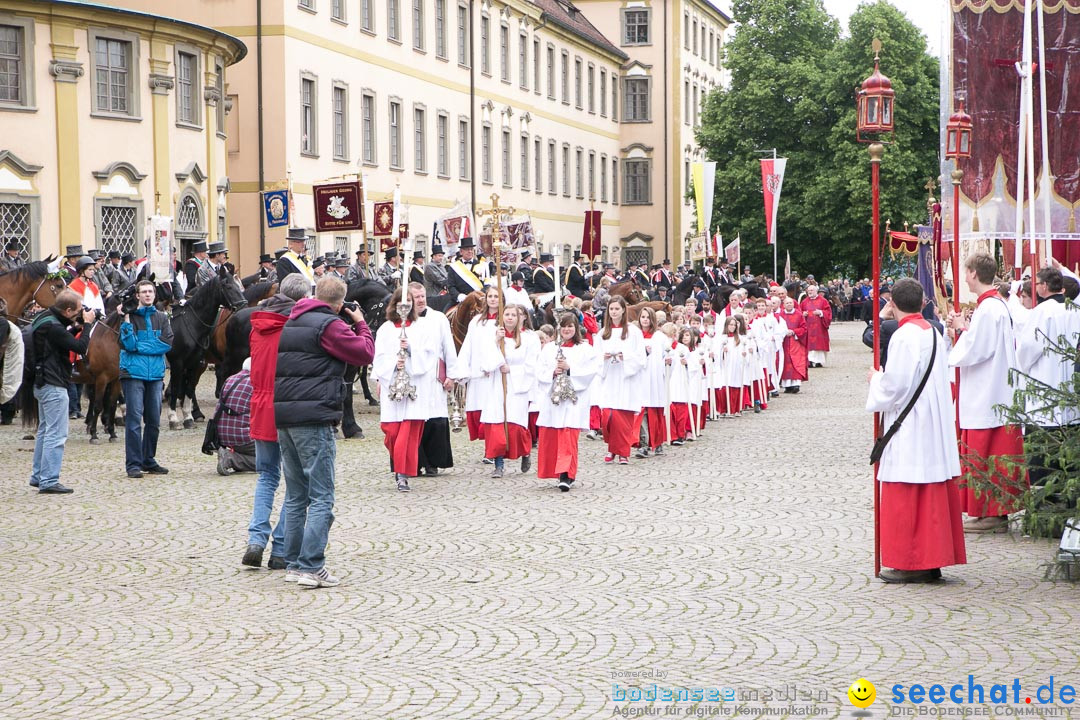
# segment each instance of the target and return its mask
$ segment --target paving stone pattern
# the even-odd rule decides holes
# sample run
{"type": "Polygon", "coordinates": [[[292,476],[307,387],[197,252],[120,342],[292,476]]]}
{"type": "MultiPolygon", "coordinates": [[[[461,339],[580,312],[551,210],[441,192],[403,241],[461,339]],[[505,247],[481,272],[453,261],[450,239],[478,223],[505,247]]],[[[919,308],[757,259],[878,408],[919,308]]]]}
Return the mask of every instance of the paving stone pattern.
{"type": "MultiPolygon", "coordinates": [[[[845,688],[861,675],[878,684],[880,718],[892,683],[1003,682],[1018,677],[1030,691],[1049,679],[1080,684],[1075,638],[1080,619],[1077,585],[1043,582],[1040,565],[1052,556],[1052,544],[1009,535],[969,538],[969,565],[946,570],[947,584],[887,587],[872,578],[872,496],[869,416],[862,411],[869,354],[858,340],[861,324],[837,324],[829,368],[815,370],[800,396],[780,396],[765,413],[710,424],[702,440],[626,467],[602,465],[603,445],[583,439],[580,480],[569,495],[508,463],[507,478],[492,481],[480,447],[455,434],[456,468],[436,478],[416,478],[411,494],[396,493],[374,413],[361,418],[368,439],[339,442],[336,516],[327,565],[344,580],[338,589],[305,590],[283,582],[282,573],[241,568],[255,475],[217,476],[213,458],[198,453],[203,430],[163,431],[159,460],[173,471],[166,477],[125,478],[122,442],[91,447],[75,422],[61,479],[76,489],[72,496],[40,496],[27,486],[32,448],[19,427],[0,427],[3,455],[0,502],[6,510],[0,538],[0,718],[158,719],[163,718],[599,718],[640,704],[613,703],[613,682],[621,687],[732,687],[742,698],[786,688],[813,693],[826,716],[851,716],[845,688]]],[[[672,717],[719,716],[720,703],[657,703],[672,717]]],[[[204,407],[211,407],[212,384],[203,382],[204,407]]],[[[747,706],[792,707],[775,701],[747,706]]]]}

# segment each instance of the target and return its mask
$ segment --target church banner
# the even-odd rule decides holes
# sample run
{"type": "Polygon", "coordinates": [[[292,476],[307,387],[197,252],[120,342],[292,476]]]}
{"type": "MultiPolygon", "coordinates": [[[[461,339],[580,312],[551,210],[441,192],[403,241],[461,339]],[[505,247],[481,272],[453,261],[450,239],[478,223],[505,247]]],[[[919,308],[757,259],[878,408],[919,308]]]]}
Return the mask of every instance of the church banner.
{"type": "Polygon", "coordinates": [[[174,270],[173,257],[173,218],[154,214],[148,221],[149,231],[147,255],[150,266],[150,272],[162,281],[172,278],[174,270]]]}
{"type": "Polygon", "coordinates": [[[262,192],[267,227],[271,228],[284,227],[289,225],[290,221],[289,206],[290,208],[289,195],[289,190],[276,190],[262,192]]]}
{"type": "Polygon", "coordinates": [[[585,212],[585,220],[583,231],[582,247],[581,252],[582,256],[594,259],[598,258],[601,253],[601,219],[602,211],[590,210],[585,212]]]}
{"type": "Polygon", "coordinates": [[[767,245],[775,244],[777,227],[778,209],[786,166],[787,158],[770,158],[761,160],[761,165],[766,221],[766,237],[767,245]]]}
{"type": "Polygon", "coordinates": [[[363,191],[360,180],[313,186],[316,232],[357,231],[364,229],[363,206],[363,191]]]}
{"type": "Polygon", "coordinates": [[[691,166],[691,175],[693,182],[698,231],[706,236],[711,228],[715,182],[716,162],[693,162],[691,166]]]}

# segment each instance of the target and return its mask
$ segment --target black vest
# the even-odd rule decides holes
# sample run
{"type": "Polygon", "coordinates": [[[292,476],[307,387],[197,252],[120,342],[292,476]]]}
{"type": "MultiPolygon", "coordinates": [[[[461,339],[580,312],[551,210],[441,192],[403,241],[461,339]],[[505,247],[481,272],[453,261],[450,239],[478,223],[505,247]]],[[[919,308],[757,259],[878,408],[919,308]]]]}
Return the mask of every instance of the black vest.
{"type": "Polygon", "coordinates": [[[321,348],[320,341],[325,328],[339,317],[328,307],[317,307],[286,323],[280,336],[274,390],[274,406],[276,425],[280,427],[335,423],[341,421],[346,390],[344,379],[345,363],[329,355],[321,348]]]}

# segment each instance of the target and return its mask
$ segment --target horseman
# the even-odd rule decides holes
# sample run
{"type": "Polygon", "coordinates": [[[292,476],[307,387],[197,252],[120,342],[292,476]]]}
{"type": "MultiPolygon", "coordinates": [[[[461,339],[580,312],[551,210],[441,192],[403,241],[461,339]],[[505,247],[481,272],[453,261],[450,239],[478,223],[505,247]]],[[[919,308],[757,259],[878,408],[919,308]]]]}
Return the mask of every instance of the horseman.
{"type": "Polygon", "coordinates": [[[112,283],[114,292],[118,294],[122,292],[129,287],[135,282],[136,273],[134,268],[135,256],[130,253],[124,253],[120,258],[120,264],[116,266],[113,275],[112,283]]]}
{"type": "Polygon", "coordinates": [[[367,280],[378,280],[377,275],[374,269],[370,265],[370,252],[366,244],[355,252],[356,260],[350,267],[346,278],[349,282],[360,279],[367,280]]]}
{"type": "Polygon", "coordinates": [[[212,242],[208,247],[207,256],[207,260],[198,271],[196,274],[196,288],[212,280],[223,266],[226,258],[226,252],[225,243],[221,241],[212,242]]]}
{"type": "Polygon", "coordinates": [[[66,246],[65,262],[62,269],[67,271],[70,279],[74,279],[77,275],[76,265],[77,261],[85,255],[82,244],[78,245],[70,245],[66,246]]]}
{"type": "Polygon", "coordinates": [[[632,263],[628,275],[628,279],[635,282],[642,290],[646,292],[652,288],[652,284],[647,273],[644,269],[643,264],[632,263]]]}
{"type": "Polygon", "coordinates": [[[485,264],[476,258],[474,240],[470,237],[463,237],[460,242],[458,258],[449,266],[448,281],[451,294],[456,295],[456,301],[460,303],[471,292],[478,291],[483,288],[483,278],[487,276],[485,264]]]}
{"type": "Polygon", "coordinates": [[[586,278],[580,263],[580,251],[574,251],[573,263],[567,268],[564,278],[564,285],[571,294],[579,298],[583,297],[588,290],[586,278]]]}
{"type": "Polygon", "coordinates": [[[675,280],[671,268],[671,259],[665,258],[660,269],[655,272],[653,276],[653,282],[657,287],[664,286],[668,288],[669,295],[675,284],[675,280]]]}
{"type": "Polygon", "coordinates": [[[553,293],[555,289],[553,274],[553,265],[554,259],[552,254],[548,253],[543,253],[540,257],[540,266],[533,271],[532,278],[532,287],[531,292],[534,294],[540,294],[553,293]]]}
{"type": "Polygon", "coordinates": [[[97,268],[95,261],[89,256],[83,256],[75,264],[76,275],[74,280],[70,283],[69,288],[80,295],[83,307],[97,312],[99,319],[105,316],[105,307],[100,289],[93,279],[97,268]]]}
{"type": "Polygon", "coordinates": [[[194,293],[198,285],[197,276],[200,270],[208,263],[207,254],[208,247],[206,241],[198,241],[192,244],[191,250],[192,254],[185,263],[184,268],[184,274],[186,282],[185,289],[185,297],[190,298],[194,293]]]}
{"type": "Polygon", "coordinates": [[[515,268],[515,272],[521,272],[526,281],[525,284],[526,291],[530,293],[538,292],[532,288],[533,281],[534,269],[531,263],[531,253],[528,249],[524,249],[521,255],[520,261],[515,268]]]}
{"type": "Polygon", "coordinates": [[[705,261],[705,266],[702,275],[702,279],[710,296],[719,285],[719,276],[716,267],[716,260],[712,257],[707,257],[705,261]]]}
{"type": "Polygon", "coordinates": [[[276,264],[277,281],[280,283],[284,278],[290,274],[299,272],[303,274],[314,287],[315,281],[314,275],[304,254],[306,241],[306,234],[303,228],[289,227],[286,238],[288,250],[280,256],[276,264]]]}
{"type": "Polygon", "coordinates": [[[390,248],[384,252],[385,260],[385,264],[379,268],[378,273],[380,281],[389,288],[392,292],[399,288],[402,280],[402,269],[400,266],[399,251],[395,248],[390,248]]]}
{"type": "Polygon", "coordinates": [[[24,261],[20,254],[20,244],[14,241],[9,241],[5,247],[4,254],[0,261],[0,270],[5,271],[15,270],[23,265],[24,261]]]}
{"type": "Polygon", "coordinates": [[[448,275],[447,268],[444,262],[445,254],[442,245],[432,245],[431,261],[424,266],[424,284],[426,293],[431,296],[440,295],[448,291],[448,275]]]}
{"type": "Polygon", "coordinates": [[[410,269],[409,278],[409,283],[416,283],[423,285],[425,277],[425,259],[423,249],[414,250],[413,259],[413,263],[410,269]]]}

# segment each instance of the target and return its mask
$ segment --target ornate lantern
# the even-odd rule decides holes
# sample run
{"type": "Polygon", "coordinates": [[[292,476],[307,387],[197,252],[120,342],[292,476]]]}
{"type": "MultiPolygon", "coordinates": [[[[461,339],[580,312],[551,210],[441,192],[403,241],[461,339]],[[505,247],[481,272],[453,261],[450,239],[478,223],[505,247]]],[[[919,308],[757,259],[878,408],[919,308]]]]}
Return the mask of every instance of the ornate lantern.
{"type": "Polygon", "coordinates": [[[958,110],[950,116],[946,128],[946,141],[945,154],[947,158],[956,159],[967,158],[971,157],[971,139],[973,123],[970,115],[964,111],[964,100],[960,98],[958,110]]]}
{"type": "Polygon", "coordinates": [[[890,133],[894,130],[894,91],[890,80],[879,71],[879,57],[882,43],[876,39],[872,42],[875,54],[874,71],[871,76],[864,80],[857,94],[857,141],[862,142],[880,142],[869,137],[864,140],[863,135],[876,135],[890,133]]]}

